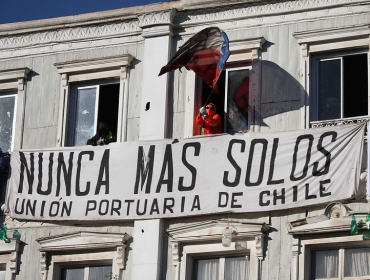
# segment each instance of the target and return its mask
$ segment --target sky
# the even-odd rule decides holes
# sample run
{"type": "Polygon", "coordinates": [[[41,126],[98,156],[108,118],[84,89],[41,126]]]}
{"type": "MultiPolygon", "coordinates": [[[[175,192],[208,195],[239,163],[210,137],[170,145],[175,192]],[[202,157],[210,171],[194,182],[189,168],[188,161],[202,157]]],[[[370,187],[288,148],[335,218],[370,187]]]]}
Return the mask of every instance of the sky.
{"type": "Polygon", "coordinates": [[[47,18],[79,14],[107,10],[115,9],[133,6],[143,5],[153,3],[165,2],[169,0],[0,0],[0,24],[14,22],[47,18]]]}

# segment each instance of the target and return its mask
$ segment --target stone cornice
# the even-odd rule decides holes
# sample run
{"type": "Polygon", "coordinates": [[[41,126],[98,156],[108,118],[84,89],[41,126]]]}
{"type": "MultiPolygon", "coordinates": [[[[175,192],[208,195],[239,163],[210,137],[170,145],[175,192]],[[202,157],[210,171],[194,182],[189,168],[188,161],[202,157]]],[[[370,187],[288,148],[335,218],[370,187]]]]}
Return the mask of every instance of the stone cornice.
{"type": "Polygon", "coordinates": [[[47,44],[67,42],[84,41],[99,38],[107,38],[115,36],[128,36],[132,34],[137,34],[141,32],[137,21],[122,21],[112,23],[89,26],[64,28],[57,29],[13,36],[0,37],[0,49],[10,49],[47,44]]]}
{"type": "Polygon", "coordinates": [[[189,10],[178,13],[175,19],[175,24],[178,25],[183,26],[206,22],[232,20],[254,17],[268,16],[293,13],[297,12],[312,11],[312,10],[329,8],[339,6],[367,3],[369,2],[365,0],[297,0],[295,1],[267,1],[260,3],[246,3],[240,4],[236,1],[238,4],[234,5],[231,1],[229,6],[222,7],[218,5],[214,5],[211,7],[203,7],[203,9],[189,10]]]}

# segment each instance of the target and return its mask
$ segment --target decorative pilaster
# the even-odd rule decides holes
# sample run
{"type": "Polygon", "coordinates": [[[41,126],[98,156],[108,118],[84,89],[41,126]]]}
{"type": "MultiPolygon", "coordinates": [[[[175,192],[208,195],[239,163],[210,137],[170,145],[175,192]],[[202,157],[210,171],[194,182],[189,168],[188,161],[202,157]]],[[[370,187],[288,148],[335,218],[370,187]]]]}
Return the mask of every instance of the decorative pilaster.
{"type": "Polygon", "coordinates": [[[299,264],[299,253],[300,253],[299,249],[300,245],[299,242],[299,238],[293,237],[292,248],[292,253],[291,272],[291,280],[298,280],[298,274],[299,268],[298,270],[299,264]]]}
{"type": "Polygon", "coordinates": [[[179,246],[178,242],[171,242],[171,250],[172,260],[173,266],[177,267],[178,266],[180,261],[179,246]]]}

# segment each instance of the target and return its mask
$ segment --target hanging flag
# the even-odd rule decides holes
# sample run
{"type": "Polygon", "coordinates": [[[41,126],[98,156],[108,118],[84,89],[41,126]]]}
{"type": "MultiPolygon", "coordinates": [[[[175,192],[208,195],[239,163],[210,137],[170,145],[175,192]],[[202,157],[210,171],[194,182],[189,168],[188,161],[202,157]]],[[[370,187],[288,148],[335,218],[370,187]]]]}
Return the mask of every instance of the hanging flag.
{"type": "Polygon", "coordinates": [[[225,64],[230,55],[229,46],[229,41],[226,33],[217,27],[209,27],[199,32],[192,37],[178,50],[173,58],[167,65],[163,66],[159,74],[159,76],[172,70],[184,67],[188,70],[192,70],[203,79],[204,82],[212,88],[214,88],[225,64]]]}

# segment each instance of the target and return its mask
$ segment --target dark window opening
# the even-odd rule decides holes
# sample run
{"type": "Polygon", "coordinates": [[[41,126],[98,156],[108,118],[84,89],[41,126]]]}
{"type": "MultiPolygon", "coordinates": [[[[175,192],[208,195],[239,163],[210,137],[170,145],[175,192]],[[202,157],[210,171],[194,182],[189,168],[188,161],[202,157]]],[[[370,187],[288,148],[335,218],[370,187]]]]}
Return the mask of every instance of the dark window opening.
{"type": "Polygon", "coordinates": [[[86,145],[87,140],[94,136],[98,129],[99,122],[103,121],[108,124],[109,130],[112,134],[115,140],[117,136],[118,120],[119,90],[120,84],[112,84],[90,85],[76,85],[72,88],[71,92],[69,108],[68,133],[67,146],[77,146],[86,145]]]}
{"type": "Polygon", "coordinates": [[[313,120],[324,120],[355,117],[368,115],[368,76],[367,53],[354,55],[338,56],[327,59],[317,59],[317,96],[312,97],[317,101],[316,108],[313,108],[313,120]]]}
{"type": "MultiPolygon", "coordinates": [[[[199,108],[209,103],[212,103],[216,105],[217,109],[216,113],[221,117],[222,123],[222,132],[227,133],[233,133],[239,131],[244,131],[249,129],[248,117],[249,103],[249,88],[250,68],[239,68],[237,69],[228,69],[223,71],[220,76],[216,87],[211,95],[212,89],[202,81],[202,85],[201,100],[197,101],[202,103],[195,107],[197,115],[199,112],[199,108]]],[[[198,135],[202,134],[201,128],[198,125],[194,130],[194,135],[198,135]]]]}

